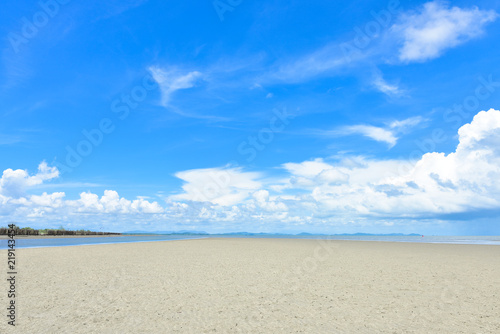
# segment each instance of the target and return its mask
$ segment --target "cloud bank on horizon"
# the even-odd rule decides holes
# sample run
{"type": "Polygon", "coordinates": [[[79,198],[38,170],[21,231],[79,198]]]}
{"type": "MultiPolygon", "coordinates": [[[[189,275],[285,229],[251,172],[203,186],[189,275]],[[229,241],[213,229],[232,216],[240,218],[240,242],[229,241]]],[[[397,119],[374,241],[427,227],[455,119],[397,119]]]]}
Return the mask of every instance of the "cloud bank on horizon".
{"type": "Polygon", "coordinates": [[[14,220],[31,227],[59,226],[117,231],[136,230],[204,230],[210,232],[253,231],[338,233],[343,232],[389,232],[456,234],[500,234],[500,152],[500,72],[498,68],[500,33],[500,3],[482,0],[473,5],[440,1],[361,1],[356,7],[326,0],[313,3],[284,1],[243,3],[220,20],[220,12],[192,0],[173,5],[157,0],[139,1],[119,6],[90,0],[84,3],[68,2],[42,26],[33,21],[46,8],[37,2],[15,3],[0,15],[0,66],[0,172],[0,226],[14,220]]]}
{"type": "Polygon", "coordinates": [[[465,214],[482,210],[500,210],[500,184],[494,180],[500,180],[500,110],[491,109],[476,114],[471,122],[458,129],[459,143],[453,153],[427,152],[417,161],[368,159],[362,156],[352,156],[333,162],[320,158],[297,163],[285,163],[278,167],[284,171],[280,179],[266,179],[264,172],[250,172],[231,166],[183,171],[175,175],[184,182],[181,193],[169,196],[163,205],[140,198],[131,200],[120,197],[115,190],[105,190],[102,196],[89,192],[81,192],[78,200],[65,200],[65,192],[44,193],[40,195],[30,195],[26,193],[29,188],[57,178],[59,174],[57,169],[44,162],[40,163],[38,173],[30,176],[26,170],[5,170],[0,180],[0,191],[1,215],[23,220],[42,219],[46,221],[63,219],[80,220],[94,219],[107,221],[142,220],[169,223],[179,220],[198,226],[206,222],[226,224],[244,222],[249,226],[261,224],[285,223],[300,226],[306,225],[343,224],[353,220],[370,217],[384,221],[403,219],[441,218],[450,214],[465,214]]]}

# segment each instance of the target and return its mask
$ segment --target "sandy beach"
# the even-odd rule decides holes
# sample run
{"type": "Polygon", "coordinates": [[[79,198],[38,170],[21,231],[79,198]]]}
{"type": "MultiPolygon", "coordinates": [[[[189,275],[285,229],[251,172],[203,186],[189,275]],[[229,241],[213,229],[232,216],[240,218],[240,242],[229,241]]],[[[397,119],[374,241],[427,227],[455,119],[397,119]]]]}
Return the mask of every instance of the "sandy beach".
{"type": "MultiPolygon", "coordinates": [[[[8,326],[5,315],[0,325],[0,333],[348,333],[500,333],[500,246],[274,239],[218,238],[211,239],[30,249],[17,250],[18,271],[17,280],[17,327],[8,326]]],[[[2,307],[6,315],[8,285],[3,279],[1,297],[2,307]]]]}

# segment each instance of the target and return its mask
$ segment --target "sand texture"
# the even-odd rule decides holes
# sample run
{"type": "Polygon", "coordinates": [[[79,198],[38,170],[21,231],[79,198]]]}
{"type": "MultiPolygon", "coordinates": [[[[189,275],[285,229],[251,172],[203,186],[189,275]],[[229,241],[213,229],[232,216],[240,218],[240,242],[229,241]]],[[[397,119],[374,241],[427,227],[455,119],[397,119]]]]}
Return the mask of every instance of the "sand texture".
{"type": "MultiPolygon", "coordinates": [[[[500,333],[500,246],[302,240],[270,239],[211,239],[30,249],[17,249],[18,269],[17,327],[8,326],[5,314],[0,324],[0,333],[286,333],[500,333]]],[[[7,282],[0,284],[2,309],[7,307],[7,282]]],[[[4,250],[4,268],[7,260],[4,250]]]]}

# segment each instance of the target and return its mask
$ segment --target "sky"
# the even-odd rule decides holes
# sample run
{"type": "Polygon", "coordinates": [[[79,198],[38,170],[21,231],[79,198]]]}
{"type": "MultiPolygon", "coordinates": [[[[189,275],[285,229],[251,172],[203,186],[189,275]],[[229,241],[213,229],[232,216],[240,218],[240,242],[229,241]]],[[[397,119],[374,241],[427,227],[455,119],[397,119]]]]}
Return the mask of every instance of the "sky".
{"type": "Polygon", "coordinates": [[[299,233],[413,233],[443,235],[500,235],[500,40],[500,3],[496,1],[350,1],[182,1],[138,0],[116,1],[29,0],[5,3],[0,15],[0,226],[12,222],[35,228],[58,227],[107,231],[175,231],[299,233]]]}

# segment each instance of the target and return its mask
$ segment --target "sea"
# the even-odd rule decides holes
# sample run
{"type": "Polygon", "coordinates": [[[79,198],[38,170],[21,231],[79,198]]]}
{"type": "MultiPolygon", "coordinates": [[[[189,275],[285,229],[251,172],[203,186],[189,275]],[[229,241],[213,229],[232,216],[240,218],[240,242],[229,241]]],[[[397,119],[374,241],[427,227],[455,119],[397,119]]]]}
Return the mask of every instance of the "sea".
{"type": "MultiPolygon", "coordinates": [[[[365,241],[427,243],[456,244],[500,245],[500,236],[403,236],[399,235],[395,236],[379,235],[311,235],[313,234],[301,235],[267,234],[258,234],[256,235],[130,235],[99,237],[74,237],[66,238],[62,237],[58,238],[43,237],[39,238],[27,238],[19,236],[15,237],[15,248],[32,248],[53,247],[74,246],[127,243],[170,241],[199,239],[210,238],[264,238],[297,239],[314,239],[337,240],[365,241]]],[[[7,249],[7,239],[0,239],[0,249],[7,249]]]]}

